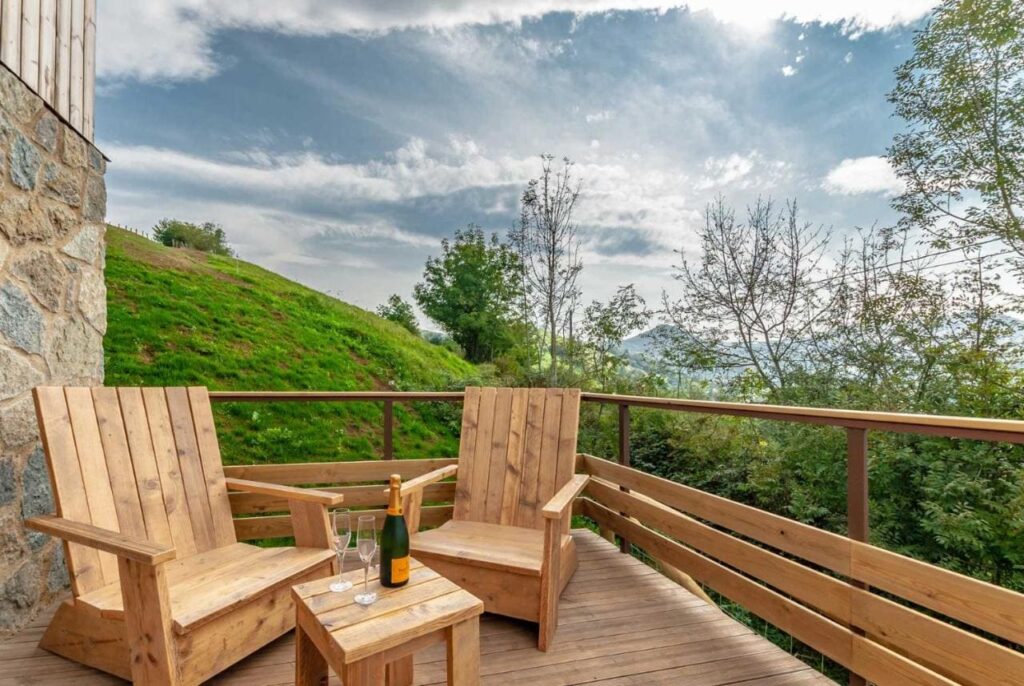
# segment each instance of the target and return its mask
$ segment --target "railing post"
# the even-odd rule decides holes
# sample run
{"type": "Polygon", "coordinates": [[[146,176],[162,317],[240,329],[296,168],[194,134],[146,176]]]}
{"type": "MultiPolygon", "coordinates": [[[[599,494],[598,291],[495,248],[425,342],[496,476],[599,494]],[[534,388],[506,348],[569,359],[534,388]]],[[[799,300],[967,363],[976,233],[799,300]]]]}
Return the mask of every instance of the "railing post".
{"type": "MultiPolygon", "coordinates": [[[[847,427],[847,520],[848,538],[858,541],[868,542],[869,532],[869,484],[867,450],[867,430],[862,428],[847,427]]],[[[865,686],[867,682],[863,677],[851,672],[849,678],[849,686],[865,686]]],[[[851,580],[852,584],[860,588],[868,588],[864,584],[851,580]]],[[[857,633],[864,633],[854,628],[857,633]]]]}
{"type": "MultiPolygon", "coordinates": [[[[618,406],[618,460],[621,465],[629,467],[630,463],[630,410],[628,404],[623,403],[618,406]]],[[[624,538],[620,538],[620,552],[625,553],[630,553],[630,543],[624,538]]],[[[620,487],[620,490],[628,492],[628,488],[620,487]]],[[[619,513],[625,517],[627,513],[619,513]]]]}
{"type": "Polygon", "coordinates": [[[383,410],[383,459],[390,460],[394,459],[393,448],[393,400],[385,400],[383,410]]]}

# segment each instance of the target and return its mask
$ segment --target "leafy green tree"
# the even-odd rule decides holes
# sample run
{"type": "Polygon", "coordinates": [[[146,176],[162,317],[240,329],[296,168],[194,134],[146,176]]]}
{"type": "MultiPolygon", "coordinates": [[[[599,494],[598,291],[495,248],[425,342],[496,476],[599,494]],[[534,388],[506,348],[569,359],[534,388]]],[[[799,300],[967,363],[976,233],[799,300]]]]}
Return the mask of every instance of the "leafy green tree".
{"type": "Polygon", "coordinates": [[[419,329],[415,314],[412,305],[404,300],[397,294],[392,294],[388,299],[386,303],[378,306],[376,312],[379,316],[390,321],[397,323],[415,335],[419,335],[419,329]]]}
{"type": "Polygon", "coordinates": [[[907,131],[896,136],[887,154],[897,173],[907,186],[905,192],[894,200],[894,207],[903,213],[902,224],[932,232],[939,244],[968,243],[987,237],[1003,239],[1024,257],[1024,56],[1024,4],[1017,0],[945,0],[935,11],[930,23],[915,36],[915,55],[896,70],[896,85],[889,95],[897,115],[907,121],[907,131]]]}
{"type": "Polygon", "coordinates": [[[200,225],[173,219],[163,219],[153,228],[153,238],[158,242],[170,247],[183,247],[214,254],[229,256],[234,254],[227,241],[225,232],[221,226],[211,222],[206,222],[200,225]]]}
{"type": "Polygon", "coordinates": [[[633,283],[618,288],[616,293],[605,305],[595,300],[585,308],[582,331],[586,345],[586,351],[592,378],[596,379],[601,390],[606,391],[610,388],[612,379],[618,375],[626,362],[626,357],[620,351],[623,340],[630,334],[646,326],[650,319],[651,313],[642,297],[636,292],[633,283]]]}
{"type": "Polygon", "coordinates": [[[516,344],[514,330],[518,314],[516,305],[520,294],[520,264],[517,256],[494,235],[488,239],[481,228],[473,225],[455,232],[454,240],[443,240],[441,256],[428,258],[424,272],[424,281],[415,286],[414,297],[424,313],[440,325],[465,352],[466,358],[473,362],[487,362],[508,351],[516,344]]]}

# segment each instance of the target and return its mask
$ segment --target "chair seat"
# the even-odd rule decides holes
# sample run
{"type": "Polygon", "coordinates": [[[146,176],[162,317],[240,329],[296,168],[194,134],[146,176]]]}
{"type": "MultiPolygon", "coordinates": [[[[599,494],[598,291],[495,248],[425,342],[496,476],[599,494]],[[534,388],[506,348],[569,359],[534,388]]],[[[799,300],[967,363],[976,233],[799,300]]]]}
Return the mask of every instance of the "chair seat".
{"type": "MultiPolygon", "coordinates": [[[[543,557],[544,531],[533,529],[460,520],[451,520],[438,528],[418,533],[411,540],[411,554],[445,559],[507,572],[540,577],[543,557]]],[[[571,536],[563,534],[561,543],[563,550],[572,544],[571,536]]]]}
{"type": "MultiPolygon", "coordinates": [[[[172,618],[175,632],[183,634],[250,601],[265,592],[291,583],[294,578],[333,558],[335,554],[332,550],[307,548],[261,548],[242,543],[236,543],[167,563],[167,576],[172,618]]],[[[123,619],[124,613],[120,584],[114,583],[78,597],[75,601],[107,618],[123,619]]]]}

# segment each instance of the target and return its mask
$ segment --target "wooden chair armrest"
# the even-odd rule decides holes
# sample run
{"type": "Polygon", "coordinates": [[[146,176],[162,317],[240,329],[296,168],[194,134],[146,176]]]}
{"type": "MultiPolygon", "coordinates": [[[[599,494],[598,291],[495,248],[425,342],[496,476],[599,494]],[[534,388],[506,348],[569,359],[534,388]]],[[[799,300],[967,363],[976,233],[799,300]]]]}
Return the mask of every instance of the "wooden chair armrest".
{"type": "MultiPolygon", "coordinates": [[[[449,477],[457,473],[458,465],[455,465],[447,465],[420,476],[412,479],[402,484],[400,494],[404,498],[423,489],[428,485],[449,477]]],[[[384,492],[388,493],[390,489],[385,487],[384,492]]]]}
{"type": "Polygon", "coordinates": [[[582,491],[588,482],[590,475],[584,474],[577,474],[556,493],[545,505],[542,509],[542,514],[544,518],[551,519],[561,519],[571,508],[573,501],[582,491]]]}
{"type": "Polygon", "coordinates": [[[291,501],[297,501],[317,504],[325,506],[338,506],[345,500],[343,494],[322,490],[301,488],[277,484],[227,477],[225,482],[228,489],[278,497],[291,501]]]}
{"type": "Polygon", "coordinates": [[[50,515],[44,515],[25,520],[25,526],[33,530],[113,554],[119,557],[154,566],[176,559],[175,547],[156,544],[127,536],[115,531],[50,515]]]}

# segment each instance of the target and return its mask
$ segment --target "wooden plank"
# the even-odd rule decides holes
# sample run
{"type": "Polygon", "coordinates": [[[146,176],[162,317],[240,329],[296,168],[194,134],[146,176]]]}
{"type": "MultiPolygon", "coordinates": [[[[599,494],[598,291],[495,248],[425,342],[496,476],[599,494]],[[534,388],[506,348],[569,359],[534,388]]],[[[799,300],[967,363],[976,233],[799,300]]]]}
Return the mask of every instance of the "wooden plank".
{"type": "MultiPolygon", "coordinates": [[[[63,518],[84,523],[91,523],[91,513],[88,505],[82,473],[63,389],[58,387],[39,387],[33,390],[40,432],[55,497],[57,514],[63,518]]],[[[101,587],[106,583],[96,550],[76,543],[64,544],[72,587],[75,595],[80,595],[101,587]]]]}
{"type": "Polygon", "coordinates": [[[205,481],[207,495],[211,512],[214,542],[216,546],[228,545],[236,541],[233,528],[231,507],[228,498],[220,450],[209,399],[205,387],[190,387],[187,392],[197,439],[197,445],[205,481]]]}
{"type": "Polygon", "coordinates": [[[460,464],[457,458],[434,458],[430,459],[407,459],[388,461],[375,460],[365,461],[278,464],[272,465],[229,465],[224,467],[225,476],[249,480],[290,485],[352,483],[375,481],[386,481],[391,473],[400,473],[404,479],[416,477],[445,466],[460,464]]]}
{"type": "Polygon", "coordinates": [[[522,470],[525,441],[527,413],[529,400],[529,389],[515,388],[513,394],[510,415],[506,465],[504,467],[504,479],[498,523],[510,526],[515,524],[523,475],[522,470]]]}
{"type": "Polygon", "coordinates": [[[178,461],[166,396],[162,388],[142,388],[142,394],[157,467],[161,483],[161,493],[173,543],[181,558],[197,553],[197,547],[192,527],[187,497],[178,461]]]}
{"type": "Polygon", "coordinates": [[[107,387],[92,388],[92,394],[103,454],[106,460],[106,470],[108,474],[120,531],[130,537],[146,541],[147,533],[132,461],[116,389],[107,387]]]}
{"type": "Polygon", "coordinates": [[[561,426],[562,403],[564,392],[560,389],[548,389],[546,398],[539,468],[533,511],[531,517],[534,527],[543,527],[543,520],[540,514],[540,509],[547,503],[557,490],[556,481],[556,473],[558,466],[559,437],[561,426]]]}
{"type": "Polygon", "coordinates": [[[61,116],[70,121],[71,60],[71,46],[72,6],[73,0],[57,0],[57,9],[56,46],[54,76],[54,97],[53,104],[54,108],[61,116]]]}
{"type": "Polygon", "coordinates": [[[557,464],[555,472],[554,491],[558,490],[568,482],[574,473],[577,455],[578,428],[579,422],[580,394],[579,389],[564,389],[562,396],[562,403],[560,420],[559,437],[557,449],[557,464]]]}
{"type": "Polygon", "coordinates": [[[480,683],[479,618],[475,617],[458,623],[446,629],[447,673],[447,686],[475,686],[480,683]]]}
{"type": "Polygon", "coordinates": [[[481,396],[481,389],[476,387],[466,387],[460,433],[459,466],[456,483],[456,493],[453,518],[457,520],[467,519],[470,513],[475,466],[476,441],[479,423],[481,396]]]}
{"type": "Polygon", "coordinates": [[[66,540],[80,543],[117,556],[153,565],[174,559],[174,550],[168,547],[152,544],[144,539],[132,538],[117,532],[87,524],[48,515],[44,515],[26,520],[26,525],[30,528],[66,540]]]}
{"type": "Polygon", "coordinates": [[[53,106],[54,100],[56,54],[57,36],[57,0],[41,0],[40,11],[40,32],[38,80],[38,91],[45,101],[53,106]]]}
{"type": "Polygon", "coordinates": [[[543,430],[547,396],[545,389],[537,388],[529,390],[526,429],[523,457],[522,476],[519,501],[517,507],[515,526],[536,528],[537,524],[536,510],[538,506],[538,484],[542,454],[543,430]]]}
{"type": "Polygon", "coordinates": [[[174,545],[164,504],[160,477],[148,424],[141,390],[137,388],[118,388],[117,394],[141,509],[148,539],[155,542],[174,545]]]}
{"type": "Polygon", "coordinates": [[[493,426],[489,460],[488,477],[485,491],[486,495],[481,520],[490,523],[500,523],[504,488],[508,462],[508,455],[513,398],[513,388],[499,388],[496,393],[494,422],[493,426]]]}
{"type": "Polygon", "coordinates": [[[95,82],[96,28],[96,0],[85,0],[84,16],[83,67],[82,126],[81,131],[84,137],[91,141],[94,137],[95,82]]]}
{"type": "Polygon", "coordinates": [[[481,395],[474,447],[474,452],[471,459],[473,466],[468,496],[469,508],[466,518],[473,521],[483,521],[489,477],[490,457],[495,418],[497,389],[492,387],[485,387],[480,390],[481,395]]]}
{"type": "Polygon", "coordinates": [[[85,63],[84,65],[85,0],[71,0],[72,4],[70,41],[71,45],[70,58],[70,72],[69,121],[74,128],[81,132],[83,121],[84,73],[85,63]]]}
{"type": "Polygon", "coordinates": [[[178,669],[171,626],[171,611],[165,572],[162,566],[153,567],[129,559],[120,559],[120,571],[126,608],[125,626],[129,649],[133,683],[160,686],[170,686],[178,683],[178,669]]]}
{"type": "Polygon", "coordinates": [[[218,547],[206,482],[188,397],[186,389],[179,387],[169,388],[165,390],[178,463],[187,500],[191,526],[198,551],[203,551],[218,547]]]}
{"type": "Polygon", "coordinates": [[[653,554],[680,568],[740,605],[820,652],[880,686],[899,686],[915,684],[923,686],[955,686],[955,682],[933,672],[890,650],[863,637],[724,566],[709,559],[593,501],[584,500],[584,512],[653,554]]]}
{"type": "MultiPolygon", "coordinates": [[[[288,508],[286,499],[277,496],[252,493],[233,492],[229,491],[229,497],[234,515],[245,514],[285,513],[288,508]]],[[[363,486],[321,487],[320,490],[343,495],[345,507],[387,506],[387,495],[383,493],[381,485],[364,485],[363,486]]],[[[427,485],[422,492],[425,501],[435,503],[452,501],[455,493],[455,482],[444,482],[427,485]]]]}
{"type": "Polygon", "coordinates": [[[0,3],[0,41],[0,60],[16,74],[20,74],[21,46],[21,29],[22,25],[21,2],[6,0],[0,3]]]}
{"type": "MultiPolygon", "coordinates": [[[[22,80],[33,90],[38,91],[39,77],[40,20],[40,0],[22,0],[21,55],[19,71],[22,80]]],[[[5,0],[9,2],[14,0],[5,0]]]]}
{"type": "MultiPolygon", "coordinates": [[[[67,387],[65,391],[72,430],[74,434],[85,491],[91,517],[89,522],[95,526],[113,531],[120,531],[114,500],[90,389],[82,387],[67,387]]],[[[110,583],[117,580],[118,566],[116,558],[108,553],[100,553],[100,562],[105,582],[110,583]]]]}

